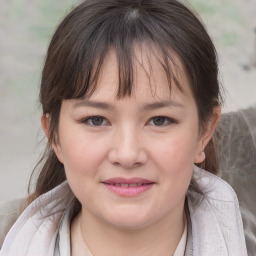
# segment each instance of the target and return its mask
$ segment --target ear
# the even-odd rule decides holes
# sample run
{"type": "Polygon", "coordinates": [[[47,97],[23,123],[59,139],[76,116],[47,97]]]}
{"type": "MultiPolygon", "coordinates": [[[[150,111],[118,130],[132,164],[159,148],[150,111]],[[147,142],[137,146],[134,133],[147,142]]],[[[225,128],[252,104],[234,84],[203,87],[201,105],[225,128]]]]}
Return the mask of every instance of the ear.
{"type": "Polygon", "coordinates": [[[211,118],[205,126],[203,131],[200,135],[198,140],[196,152],[194,160],[194,163],[200,163],[204,161],[206,156],[205,157],[204,149],[209,142],[217,126],[220,119],[221,114],[221,110],[220,106],[214,108],[213,113],[211,118]]]}
{"type": "Polygon", "coordinates": [[[63,163],[63,159],[60,145],[59,144],[59,143],[52,141],[51,142],[49,136],[50,119],[50,114],[46,113],[48,114],[43,114],[41,117],[41,124],[45,134],[48,139],[48,140],[52,147],[55,152],[56,155],[58,159],[61,163],[63,163]]]}
{"type": "Polygon", "coordinates": [[[49,122],[50,116],[47,112],[47,114],[42,114],[41,119],[41,123],[43,130],[45,134],[49,141],[49,128],[50,120],[49,122]]]}

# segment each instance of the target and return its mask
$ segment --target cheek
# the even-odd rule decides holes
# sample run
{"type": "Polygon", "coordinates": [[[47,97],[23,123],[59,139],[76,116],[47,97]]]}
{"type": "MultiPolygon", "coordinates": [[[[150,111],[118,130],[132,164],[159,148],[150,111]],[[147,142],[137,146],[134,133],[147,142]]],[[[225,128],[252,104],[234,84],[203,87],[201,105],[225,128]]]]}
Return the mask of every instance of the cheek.
{"type": "Polygon", "coordinates": [[[73,192],[80,201],[80,202],[88,200],[94,200],[95,195],[90,192],[94,190],[93,184],[97,183],[99,179],[99,170],[103,160],[104,156],[104,147],[98,145],[97,141],[92,141],[88,135],[86,139],[76,135],[71,138],[63,140],[61,143],[62,148],[63,162],[67,179],[68,182],[73,192]]]}
{"type": "Polygon", "coordinates": [[[175,164],[180,165],[188,163],[193,164],[194,162],[194,157],[196,153],[197,145],[197,138],[194,133],[186,133],[188,134],[180,133],[176,134],[173,136],[168,137],[163,140],[156,143],[154,143],[154,154],[158,156],[156,157],[162,161],[160,162],[167,163],[171,163],[173,167],[175,164]]]}
{"type": "Polygon", "coordinates": [[[195,153],[196,153],[197,142],[197,138],[191,132],[185,133],[176,133],[175,136],[171,136],[168,138],[166,138],[160,142],[154,144],[153,152],[152,155],[154,155],[154,160],[157,165],[158,169],[163,173],[162,177],[166,178],[170,181],[174,183],[180,181],[182,185],[183,181],[187,184],[190,182],[193,170],[195,153]]]}
{"type": "Polygon", "coordinates": [[[61,151],[63,162],[67,176],[73,176],[78,178],[84,176],[89,176],[94,175],[95,170],[97,170],[96,166],[99,166],[103,159],[105,154],[105,148],[107,148],[103,146],[102,140],[96,139],[94,137],[84,133],[83,129],[68,129],[66,126],[64,135],[63,137],[60,131],[60,137],[61,151]]]}

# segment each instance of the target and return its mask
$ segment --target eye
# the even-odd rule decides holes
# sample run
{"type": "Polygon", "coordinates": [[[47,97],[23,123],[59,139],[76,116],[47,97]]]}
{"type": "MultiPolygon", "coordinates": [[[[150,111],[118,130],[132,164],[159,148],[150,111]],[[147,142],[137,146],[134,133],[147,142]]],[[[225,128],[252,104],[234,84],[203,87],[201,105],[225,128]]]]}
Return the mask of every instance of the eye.
{"type": "Polygon", "coordinates": [[[153,117],[149,122],[150,125],[159,126],[166,126],[173,123],[176,123],[176,121],[170,118],[163,116],[155,116],[157,117],[153,117]]]}
{"type": "Polygon", "coordinates": [[[88,117],[82,120],[82,123],[89,124],[87,125],[94,126],[98,126],[109,125],[108,121],[103,117],[101,116],[92,116],[88,117]]]}

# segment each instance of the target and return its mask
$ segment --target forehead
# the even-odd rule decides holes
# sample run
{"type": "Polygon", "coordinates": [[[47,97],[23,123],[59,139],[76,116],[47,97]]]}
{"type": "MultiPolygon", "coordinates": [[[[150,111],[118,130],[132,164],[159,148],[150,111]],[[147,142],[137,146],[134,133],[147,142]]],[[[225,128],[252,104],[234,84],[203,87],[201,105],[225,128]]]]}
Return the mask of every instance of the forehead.
{"type": "MultiPolygon", "coordinates": [[[[173,54],[173,62],[169,63],[171,77],[167,76],[163,62],[157,53],[157,51],[153,52],[147,48],[135,48],[133,60],[133,74],[132,95],[127,97],[131,97],[137,99],[152,99],[156,101],[161,100],[165,101],[171,99],[173,100],[178,99],[181,101],[194,100],[191,89],[189,80],[187,74],[180,58],[175,54],[173,54]]],[[[117,59],[118,59],[114,50],[112,50],[107,54],[102,67],[96,90],[94,92],[89,98],[108,97],[115,99],[119,88],[120,64],[117,59]]]]}

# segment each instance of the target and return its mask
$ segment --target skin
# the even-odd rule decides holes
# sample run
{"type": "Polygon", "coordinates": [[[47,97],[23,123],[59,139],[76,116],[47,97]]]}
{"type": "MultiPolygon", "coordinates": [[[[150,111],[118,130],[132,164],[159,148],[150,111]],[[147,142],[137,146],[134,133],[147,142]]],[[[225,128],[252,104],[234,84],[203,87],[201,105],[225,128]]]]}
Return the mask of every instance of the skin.
{"type": "MultiPolygon", "coordinates": [[[[220,113],[218,108],[214,112],[214,116],[206,126],[204,132],[200,133],[197,107],[191,91],[189,81],[180,61],[175,57],[180,69],[178,77],[183,89],[182,93],[173,83],[171,93],[163,71],[158,62],[148,53],[137,54],[135,85],[135,92],[133,96],[116,99],[118,72],[115,52],[110,52],[105,61],[97,90],[90,98],[81,99],[63,100],[61,108],[58,133],[59,139],[59,144],[52,144],[58,158],[64,165],[68,181],[72,190],[82,205],[82,210],[74,219],[71,226],[71,233],[72,255],[83,255],[86,249],[85,242],[94,256],[105,255],[157,255],[161,256],[173,254],[178,244],[184,229],[184,199],[192,176],[194,163],[202,162],[205,157],[203,150],[210,139],[217,124],[220,113]],[[123,177],[127,178],[138,177],[155,182],[150,189],[136,196],[128,197],[118,195],[108,190],[102,181],[117,177],[123,177]],[[93,118],[89,118],[93,116],[100,116],[104,118],[93,118]],[[145,70],[151,75],[149,80],[145,70]]],[[[49,118],[42,116],[42,123],[44,130],[48,135],[49,118]]]]}

